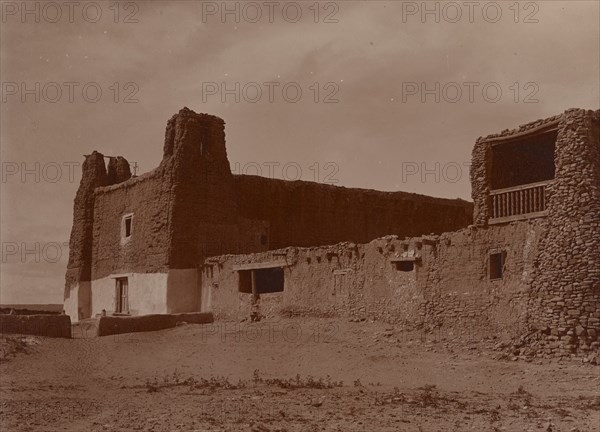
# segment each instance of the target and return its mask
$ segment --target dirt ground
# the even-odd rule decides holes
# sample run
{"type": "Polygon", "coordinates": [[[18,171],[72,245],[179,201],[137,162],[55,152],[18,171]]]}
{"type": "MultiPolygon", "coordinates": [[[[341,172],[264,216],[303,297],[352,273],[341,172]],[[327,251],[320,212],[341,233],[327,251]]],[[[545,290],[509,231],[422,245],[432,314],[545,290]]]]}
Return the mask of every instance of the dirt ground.
{"type": "Polygon", "coordinates": [[[208,432],[243,431],[259,432],[278,431],[410,432],[465,431],[542,431],[591,432],[600,430],[600,367],[574,360],[523,359],[504,355],[495,339],[478,337],[460,342],[446,337],[405,332],[387,324],[311,318],[254,323],[216,323],[209,325],[185,325],[157,332],[127,334],[98,338],[54,339],[25,336],[2,336],[0,355],[2,431],[165,431],[208,432]]]}

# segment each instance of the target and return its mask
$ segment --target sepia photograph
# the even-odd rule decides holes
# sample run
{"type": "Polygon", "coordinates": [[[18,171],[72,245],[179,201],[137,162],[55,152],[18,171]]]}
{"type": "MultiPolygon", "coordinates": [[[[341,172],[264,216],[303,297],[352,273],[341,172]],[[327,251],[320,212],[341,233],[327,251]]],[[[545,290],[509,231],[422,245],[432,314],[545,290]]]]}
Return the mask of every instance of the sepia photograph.
{"type": "Polygon", "coordinates": [[[600,432],[600,0],[295,0],[98,0],[94,1],[0,0],[0,431],[13,432],[600,432]]]}

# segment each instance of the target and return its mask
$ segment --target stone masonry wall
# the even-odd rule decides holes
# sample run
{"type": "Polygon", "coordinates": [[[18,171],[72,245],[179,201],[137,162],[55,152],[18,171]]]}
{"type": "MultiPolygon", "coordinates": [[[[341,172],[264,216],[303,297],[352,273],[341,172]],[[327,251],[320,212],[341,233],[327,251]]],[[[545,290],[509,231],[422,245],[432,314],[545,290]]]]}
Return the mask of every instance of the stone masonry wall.
{"type": "MultiPolygon", "coordinates": [[[[537,330],[535,343],[542,355],[555,356],[583,355],[590,350],[597,350],[600,345],[600,166],[599,123],[600,111],[589,111],[578,109],[571,109],[560,115],[530,123],[513,130],[508,130],[478,140],[473,151],[473,161],[471,169],[472,193],[474,204],[474,223],[481,227],[486,226],[490,215],[490,201],[491,147],[493,142],[510,140],[556,128],[557,132],[554,157],[555,179],[547,188],[546,206],[548,215],[537,222],[542,229],[534,265],[531,271],[529,289],[521,298],[522,303],[527,305],[525,321],[531,330],[537,330]]],[[[494,226],[495,231],[501,227],[494,226]]]]}
{"type": "Polygon", "coordinates": [[[491,215],[490,209],[491,207],[490,190],[492,169],[492,143],[503,140],[518,138],[530,133],[550,128],[558,122],[562,115],[558,115],[546,119],[542,119],[522,125],[518,129],[505,130],[500,133],[478,138],[472,152],[472,161],[470,171],[473,205],[474,203],[473,223],[478,226],[486,226],[491,215]]]}
{"type": "Polygon", "coordinates": [[[543,351],[548,355],[568,355],[598,349],[600,344],[600,166],[599,122],[600,111],[573,110],[567,110],[561,119],[555,153],[556,179],[549,192],[548,201],[549,215],[547,219],[548,228],[546,236],[542,240],[537,264],[538,272],[533,282],[529,307],[532,324],[545,335],[543,351]]]}

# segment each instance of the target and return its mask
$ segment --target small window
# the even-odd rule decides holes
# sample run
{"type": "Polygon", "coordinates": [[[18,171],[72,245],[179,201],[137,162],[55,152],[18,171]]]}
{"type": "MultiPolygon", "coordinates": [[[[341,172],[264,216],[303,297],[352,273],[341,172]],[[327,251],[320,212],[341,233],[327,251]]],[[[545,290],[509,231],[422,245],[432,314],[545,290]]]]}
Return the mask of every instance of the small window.
{"type": "Polygon", "coordinates": [[[395,264],[396,270],[406,272],[412,272],[414,269],[414,261],[410,260],[406,260],[408,261],[397,261],[393,264],[395,264]]]}
{"type": "Polygon", "coordinates": [[[121,235],[123,239],[127,239],[131,237],[133,225],[132,226],[133,218],[133,214],[129,214],[124,216],[123,216],[122,220],[121,235]]]}
{"type": "Polygon", "coordinates": [[[505,259],[505,252],[494,252],[489,255],[489,276],[490,280],[495,280],[503,278],[503,270],[505,259]]]}

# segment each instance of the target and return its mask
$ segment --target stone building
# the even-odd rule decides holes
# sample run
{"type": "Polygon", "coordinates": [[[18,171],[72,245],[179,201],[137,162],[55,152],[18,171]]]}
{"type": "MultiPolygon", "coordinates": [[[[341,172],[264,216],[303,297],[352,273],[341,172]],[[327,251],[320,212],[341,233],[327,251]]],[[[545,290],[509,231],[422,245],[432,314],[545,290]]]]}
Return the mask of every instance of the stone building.
{"type": "Polygon", "coordinates": [[[213,311],[217,317],[240,318],[297,314],[357,316],[440,329],[476,321],[478,326],[503,327],[514,335],[535,334],[541,350],[549,355],[566,355],[598,350],[600,327],[600,176],[599,111],[573,110],[477,140],[473,150],[471,174],[473,204],[398,192],[391,193],[232,175],[227,160],[222,119],[183,109],[168,122],[162,163],[154,171],[133,179],[124,158],[111,158],[106,169],[103,156],[96,152],[86,158],[81,185],[76,197],[70,257],[65,288],[65,307],[72,319],[93,316],[101,312],[134,314],[213,311]]]}

